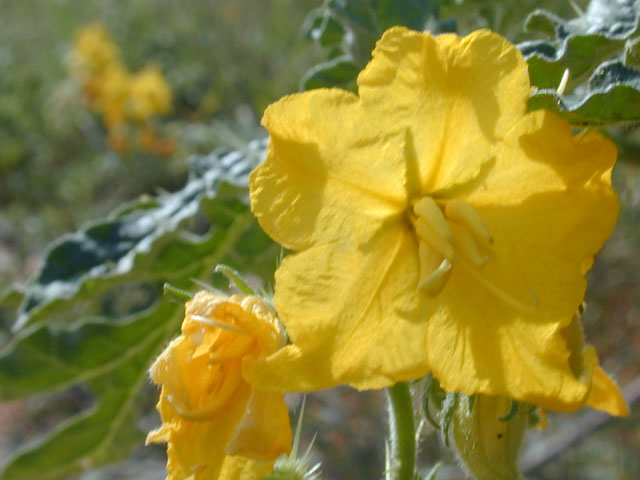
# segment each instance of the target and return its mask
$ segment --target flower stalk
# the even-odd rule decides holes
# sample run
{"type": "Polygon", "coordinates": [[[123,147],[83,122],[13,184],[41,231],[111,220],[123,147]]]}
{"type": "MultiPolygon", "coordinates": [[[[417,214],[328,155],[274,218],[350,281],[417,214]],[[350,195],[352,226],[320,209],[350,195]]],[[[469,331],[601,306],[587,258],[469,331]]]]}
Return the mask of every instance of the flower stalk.
{"type": "Polygon", "coordinates": [[[400,382],[387,389],[390,438],[391,445],[389,467],[385,477],[389,480],[413,480],[415,473],[416,445],[415,436],[415,424],[412,400],[409,385],[405,382],[400,382]]]}

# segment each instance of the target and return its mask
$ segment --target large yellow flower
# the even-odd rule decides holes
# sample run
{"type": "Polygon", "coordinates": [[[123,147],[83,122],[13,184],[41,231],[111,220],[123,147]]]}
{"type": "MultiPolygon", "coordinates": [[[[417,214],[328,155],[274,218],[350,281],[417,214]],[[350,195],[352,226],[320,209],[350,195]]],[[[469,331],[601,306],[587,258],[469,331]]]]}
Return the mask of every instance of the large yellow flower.
{"type": "Polygon", "coordinates": [[[168,442],[168,480],[210,480],[214,479],[237,480],[252,480],[262,478],[271,472],[274,461],[280,454],[289,452],[291,445],[291,433],[287,408],[282,393],[253,388],[243,377],[243,365],[249,359],[259,359],[272,353],[282,346],[284,338],[276,319],[268,307],[256,297],[235,295],[229,298],[207,292],[199,292],[187,305],[181,335],[173,341],[151,367],[151,376],[154,382],[163,386],[158,407],[164,425],[148,435],[147,442],[168,442]]]}
{"type": "MultiPolygon", "coordinates": [[[[593,349],[584,349],[583,368],[575,373],[569,362],[571,349],[563,335],[583,297],[592,259],[614,227],[619,208],[609,182],[616,155],[615,146],[596,132],[574,136],[568,123],[548,112],[525,113],[530,89],[526,64],[516,48],[500,36],[483,29],[464,37],[420,33],[396,26],[385,33],[373,52],[373,59],[358,78],[358,95],[336,89],[322,89],[285,97],[267,109],[262,122],[271,135],[266,161],[250,175],[251,207],[264,230],[282,245],[299,253],[286,257],[276,276],[275,304],[292,343],[262,362],[253,362],[245,373],[261,385],[294,390],[311,390],[346,383],[360,389],[378,388],[433,372],[446,390],[506,396],[556,410],[572,410],[586,403],[597,362],[593,349]]],[[[604,398],[620,397],[616,386],[606,377],[604,398]]]]}

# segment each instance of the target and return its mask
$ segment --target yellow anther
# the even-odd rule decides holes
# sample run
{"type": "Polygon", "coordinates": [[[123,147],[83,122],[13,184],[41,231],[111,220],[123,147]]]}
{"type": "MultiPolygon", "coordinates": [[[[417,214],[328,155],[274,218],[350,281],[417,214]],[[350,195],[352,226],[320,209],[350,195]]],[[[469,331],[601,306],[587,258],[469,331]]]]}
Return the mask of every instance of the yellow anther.
{"type": "Polygon", "coordinates": [[[447,223],[444,215],[442,211],[435,201],[430,197],[422,197],[414,206],[414,212],[416,216],[424,220],[445,239],[450,242],[452,241],[452,234],[447,223]]]}
{"type": "Polygon", "coordinates": [[[489,259],[489,255],[482,255],[479,250],[477,242],[474,237],[465,227],[454,225],[453,228],[456,251],[462,256],[470,260],[475,265],[479,267],[485,265],[489,259]]]}
{"type": "Polygon", "coordinates": [[[436,269],[442,263],[443,257],[434,251],[426,242],[420,241],[419,244],[419,250],[418,248],[420,263],[420,279],[425,277],[436,269]]]}
{"type": "Polygon", "coordinates": [[[204,408],[197,410],[191,410],[180,404],[174,399],[172,395],[167,395],[167,400],[171,406],[178,415],[186,420],[193,421],[201,421],[208,420],[222,409],[231,399],[240,385],[242,377],[239,371],[235,372],[230,372],[224,376],[223,382],[210,403],[204,408]]]}
{"type": "Polygon", "coordinates": [[[420,240],[430,245],[437,253],[453,262],[457,262],[457,257],[453,248],[453,246],[446,238],[442,236],[421,217],[418,217],[415,226],[417,234],[420,240]]]}
{"type": "Polygon", "coordinates": [[[452,270],[452,263],[446,258],[444,258],[438,267],[425,277],[420,280],[418,287],[421,292],[431,297],[438,295],[445,286],[452,270]]]}
{"type": "Polygon", "coordinates": [[[489,244],[493,244],[494,241],[484,221],[472,206],[463,200],[453,199],[448,202],[445,206],[445,213],[446,217],[468,228],[470,232],[480,240],[489,244]]]}
{"type": "Polygon", "coordinates": [[[242,334],[246,335],[248,333],[243,330],[235,326],[220,322],[198,315],[191,315],[191,319],[197,322],[208,326],[215,327],[235,333],[242,334]]]}

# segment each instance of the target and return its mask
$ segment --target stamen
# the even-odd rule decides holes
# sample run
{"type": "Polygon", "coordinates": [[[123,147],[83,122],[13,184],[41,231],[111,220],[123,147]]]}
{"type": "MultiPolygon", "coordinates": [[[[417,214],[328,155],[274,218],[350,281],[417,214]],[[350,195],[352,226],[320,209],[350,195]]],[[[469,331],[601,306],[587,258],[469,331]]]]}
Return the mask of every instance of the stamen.
{"type": "Polygon", "coordinates": [[[178,415],[186,420],[198,422],[208,420],[224,407],[236,392],[240,384],[242,378],[239,371],[235,372],[228,372],[224,377],[223,382],[217,393],[213,398],[212,402],[204,408],[199,410],[191,410],[182,405],[171,395],[167,395],[167,400],[171,406],[178,415]]]}
{"type": "Polygon", "coordinates": [[[420,241],[419,244],[419,250],[418,248],[420,263],[420,278],[424,278],[436,269],[442,263],[443,257],[434,251],[429,245],[422,241],[420,241]]]}
{"type": "Polygon", "coordinates": [[[463,200],[453,199],[448,202],[445,206],[445,214],[448,218],[461,224],[469,229],[473,235],[490,245],[494,243],[494,240],[487,227],[484,221],[472,206],[463,200]]]}
{"type": "Polygon", "coordinates": [[[479,250],[476,241],[471,233],[465,228],[457,225],[453,225],[454,230],[455,245],[459,253],[471,260],[473,264],[479,267],[485,265],[489,259],[488,255],[482,255],[479,250]]]}
{"type": "Polygon", "coordinates": [[[457,257],[451,243],[446,238],[442,236],[425,221],[422,217],[418,217],[415,225],[416,231],[420,239],[428,244],[440,255],[447,258],[451,261],[455,262],[457,261],[457,257]]]}
{"type": "Polygon", "coordinates": [[[432,198],[427,196],[428,197],[422,197],[414,206],[414,213],[420,218],[424,219],[426,223],[439,233],[441,237],[445,238],[447,241],[452,242],[452,234],[441,209],[432,198]]]}
{"type": "Polygon", "coordinates": [[[199,323],[209,326],[215,327],[229,331],[239,334],[247,335],[247,332],[235,326],[220,322],[198,315],[191,315],[191,319],[199,323]]]}
{"type": "Polygon", "coordinates": [[[532,305],[527,305],[514,298],[502,289],[491,282],[477,270],[474,266],[470,265],[462,258],[459,264],[477,281],[491,293],[510,306],[525,313],[534,313],[539,307],[539,301],[535,292],[531,287],[527,286],[528,291],[532,298],[532,305]]]}
{"type": "Polygon", "coordinates": [[[444,258],[438,268],[425,277],[419,282],[418,287],[425,295],[432,297],[438,295],[442,290],[446,284],[451,272],[452,264],[447,258],[444,258]]]}

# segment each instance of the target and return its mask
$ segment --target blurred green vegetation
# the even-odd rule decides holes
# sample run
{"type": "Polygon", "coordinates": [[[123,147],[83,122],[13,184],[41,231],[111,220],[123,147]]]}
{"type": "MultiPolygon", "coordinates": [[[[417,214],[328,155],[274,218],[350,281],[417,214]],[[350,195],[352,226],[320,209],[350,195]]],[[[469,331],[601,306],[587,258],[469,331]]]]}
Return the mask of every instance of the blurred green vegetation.
{"type": "Polygon", "coordinates": [[[235,135],[248,139],[258,136],[258,122],[264,106],[287,93],[297,90],[300,77],[320,56],[303,36],[301,26],[307,13],[319,4],[317,0],[276,1],[242,0],[197,1],[143,0],[124,2],[113,0],[62,1],[40,0],[29,1],[3,0],[0,21],[0,290],[12,280],[24,280],[34,269],[45,245],[60,235],[76,229],[88,219],[99,218],[123,202],[144,193],[153,194],[158,188],[173,190],[183,185],[187,170],[186,155],[193,153],[207,153],[222,143],[231,141],[227,129],[220,133],[219,121],[232,126],[235,135]],[[69,55],[75,30],[93,22],[103,23],[121,49],[124,62],[132,72],[151,62],[157,65],[165,75],[174,93],[173,111],[160,120],[161,131],[178,144],[178,151],[167,158],[134,152],[122,157],[108,148],[102,120],[87,109],[79,83],[69,74],[69,55]]]}

